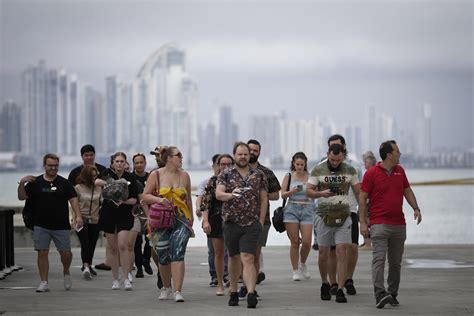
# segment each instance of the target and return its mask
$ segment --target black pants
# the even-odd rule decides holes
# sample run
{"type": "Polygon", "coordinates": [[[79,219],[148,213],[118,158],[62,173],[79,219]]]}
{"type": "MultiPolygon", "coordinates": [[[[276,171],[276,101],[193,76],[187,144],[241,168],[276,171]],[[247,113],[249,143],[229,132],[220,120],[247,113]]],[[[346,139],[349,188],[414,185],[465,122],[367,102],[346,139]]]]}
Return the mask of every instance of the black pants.
{"type": "Polygon", "coordinates": [[[151,253],[151,248],[149,244],[149,241],[146,235],[138,234],[137,238],[136,239],[134,247],[135,259],[135,265],[138,269],[142,267],[144,262],[150,263],[151,253]],[[143,254],[142,251],[142,247],[143,237],[145,240],[145,245],[143,249],[143,254]]]}
{"type": "Polygon", "coordinates": [[[85,224],[83,229],[77,233],[78,235],[81,246],[81,257],[83,264],[87,263],[92,266],[92,262],[97,242],[99,235],[99,224],[85,224]]]}

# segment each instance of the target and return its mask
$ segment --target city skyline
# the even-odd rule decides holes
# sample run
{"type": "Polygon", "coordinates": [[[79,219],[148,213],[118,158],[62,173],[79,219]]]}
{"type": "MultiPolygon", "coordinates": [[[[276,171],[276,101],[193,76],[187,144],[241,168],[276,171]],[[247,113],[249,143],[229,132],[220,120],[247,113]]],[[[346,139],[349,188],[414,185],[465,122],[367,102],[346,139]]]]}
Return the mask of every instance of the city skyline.
{"type": "Polygon", "coordinates": [[[18,89],[19,75],[27,64],[34,64],[43,57],[53,69],[63,66],[106,96],[106,77],[123,74],[127,82],[135,76],[143,61],[164,44],[175,41],[187,52],[187,71],[193,74],[199,86],[199,121],[204,123],[215,110],[215,100],[232,108],[235,120],[241,127],[241,138],[248,138],[250,115],[269,115],[283,110],[289,119],[326,118],[337,126],[363,125],[369,107],[393,117],[401,129],[417,133],[416,111],[427,103],[431,106],[432,148],[472,147],[472,10],[472,3],[467,1],[415,3],[389,2],[389,9],[369,1],[358,2],[342,1],[337,3],[297,1],[292,4],[288,2],[259,1],[239,3],[230,1],[223,4],[199,1],[155,2],[132,5],[130,1],[104,2],[99,6],[90,1],[75,1],[64,3],[49,1],[2,1],[2,42],[0,95],[2,104],[11,96],[15,103],[20,104],[18,89]],[[18,25],[25,19],[30,22],[26,25],[18,25]],[[122,18],[126,16],[129,20],[122,25],[122,18]],[[439,24],[441,15],[447,23],[439,24]],[[86,24],[81,18],[87,12],[86,24]],[[266,11],[272,6],[272,15],[266,11]]]}

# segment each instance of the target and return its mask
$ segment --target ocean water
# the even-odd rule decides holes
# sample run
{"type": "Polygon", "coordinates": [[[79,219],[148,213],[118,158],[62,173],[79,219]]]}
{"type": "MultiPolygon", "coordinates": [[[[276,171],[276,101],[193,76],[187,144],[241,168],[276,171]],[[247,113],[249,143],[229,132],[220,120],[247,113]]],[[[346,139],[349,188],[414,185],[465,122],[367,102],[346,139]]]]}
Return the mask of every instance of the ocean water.
{"type": "MultiPolygon", "coordinates": [[[[411,207],[405,201],[404,210],[407,225],[407,244],[474,244],[473,226],[474,222],[474,186],[452,185],[450,186],[412,186],[414,191],[424,219],[420,225],[416,225],[411,207]]],[[[474,170],[470,169],[407,169],[407,176],[411,182],[468,178],[474,178],[474,170]]],[[[19,172],[0,173],[0,206],[22,206],[22,202],[17,200],[17,181],[26,174],[19,172]]],[[[189,246],[206,246],[206,237],[201,228],[201,222],[196,219],[194,225],[196,236],[189,241],[189,246]]],[[[280,234],[271,228],[268,240],[268,245],[290,245],[286,233],[280,234]]],[[[190,171],[192,186],[196,187],[201,180],[211,176],[211,171],[190,171]]],[[[275,173],[280,182],[287,170],[276,170],[275,173]]],[[[281,200],[271,202],[271,212],[281,204],[281,200]]],[[[59,172],[62,176],[68,176],[69,170],[59,172]]],[[[362,236],[359,241],[362,243],[362,236]]]]}

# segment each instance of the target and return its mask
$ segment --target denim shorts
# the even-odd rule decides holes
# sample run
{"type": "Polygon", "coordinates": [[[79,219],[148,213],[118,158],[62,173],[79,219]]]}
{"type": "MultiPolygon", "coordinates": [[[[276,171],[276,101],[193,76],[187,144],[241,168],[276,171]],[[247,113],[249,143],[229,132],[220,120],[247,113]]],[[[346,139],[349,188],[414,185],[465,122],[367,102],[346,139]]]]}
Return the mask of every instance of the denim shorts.
{"type": "Polygon", "coordinates": [[[285,207],[284,212],[284,223],[292,223],[309,224],[314,225],[315,207],[313,203],[307,204],[301,204],[293,203],[289,202],[285,207]]]}
{"type": "Polygon", "coordinates": [[[185,261],[184,260],[188,241],[191,235],[191,230],[187,227],[187,222],[185,218],[179,219],[175,216],[172,227],[165,229],[161,229],[153,233],[152,241],[158,254],[160,265],[167,265],[173,262],[185,261]]]}
{"type": "Polygon", "coordinates": [[[34,247],[36,251],[45,250],[49,250],[51,241],[52,239],[58,251],[71,251],[70,234],[70,230],[51,230],[43,228],[38,226],[34,226],[34,230],[33,234],[34,238],[34,247]]]}

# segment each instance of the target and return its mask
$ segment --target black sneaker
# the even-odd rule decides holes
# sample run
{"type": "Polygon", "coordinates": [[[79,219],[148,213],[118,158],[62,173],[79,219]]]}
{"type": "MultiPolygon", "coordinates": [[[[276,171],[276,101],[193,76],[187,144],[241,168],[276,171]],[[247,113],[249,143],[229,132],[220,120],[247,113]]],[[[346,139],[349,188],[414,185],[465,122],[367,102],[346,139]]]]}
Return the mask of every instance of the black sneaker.
{"type": "Polygon", "coordinates": [[[256,292],[258,291],[254,291],[254,293],[257,298],[257,300],[262,300],[262,299],[258,293],[256,292]]]}
{"type": "Polygon", "coordinates": [[[356,295],[356,290],[354,286],[354,283],[352,279],[347,279],[344,286],[345,286],[347,294],[348,295],[356,295]]]}
{"type": "Polygon", "coordinates": [[[312,249],[316,251],[318,250],[318,245],[316,242],[314,245],[313,243],[312,249]]]}
{"type": "Polygon", "coordinates": [[[257,276],[257,280],[256,284],[260,284],[263,280],[264,281],[266,276],[264,272],[260,272],[260,274],[259,272],[257,276]]]}
{"type": "Polygon", "coordinates": [[[330,287],[329,283],[323,283],[321,287],[321,299],[324,300],[331,300],[330,287]]]}
{"type": "Polygon", "coordinates": [[[338,284],[337,283],[333,283],[332,285],[331,283],[330,291],[329,291],[331,295],[335,296],[337,293],[338,288],[338,284]]]}
{"type": "Polygon", "coordinates": [[[395,295],[391,295],[392,297],[392,301],[390,303],[391,306],[399,306],[399,302],[396,297],[395,295]]]}
{"type": "Polygon", "coordinates": [[[336,295],[336,302],[339,303],[347,303],[347,300],[344,294],[344,291],[342,289],[338,289],[336,295]]]}
{"type": "Polygon", "coordinates": [[[145,271],[148,275],[153,275],[153,270],[150,264],[150,262],[144,262],[143,265],[143,267],[145,271]]]}
{"type": "Polygon", "coordinates": [[[380,309],[385,307],[384,306],[387,304],[393,302],[392,295],[385,293],[382,294],[377,296],[376,301],[376,307],[380,309]]]}
{"type": "Polygon", "coordinates": [[[248,293],[246,286],[241,286],[241,287],[238,293],[238,299],[240,300],[244,300],[246,297],[248,293]]]}
{"type": "Polygon", "coordinates": [[[162,289],[163,288],[163,284],[161,276],[158,270],[157,275],[157,285],[158,289],[162,289]]]}
{"type": "Polygon", "coordinates": [[[216,278],[212,278],[209,284],[210,287],[217,287],[218,283],[218,280],[216,278]]]}
{"type": "Polygon", "coordinates": [[[230,294],[230,298],[228,302],[228,306],[238,306],[239,302],[239,297],[238,292],[231,292],[230,294]]]}
{"type": "Polygon", "coordinates": [[[91,267],[93,266],[89,266],[89,268],[91,275],[96,276],[97,276],[97,272],[91,267]]]}
{"type": "Polygon", "coordinates": [[[96,265],[94,267],[95,269],[102,270],[110,271],[111,269],[112,268],[104,263],[100,263],[102,264],[96,265]]]}
{"type": "Polygon", "coordinates": [[[247,298],[247,308],[256,308],[256,306],[258,302],[257,296],[256,292],[252,293],[248,293],[247,298]]]}
{"type": "Polygon", "coordinates": [[[144,278],[144,274],[142,269],[140,268],[138,268],[135,276],[137,278],[144,278]]]}

